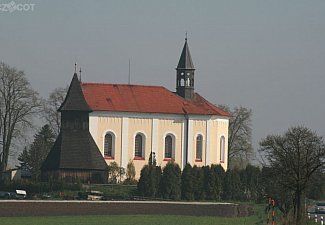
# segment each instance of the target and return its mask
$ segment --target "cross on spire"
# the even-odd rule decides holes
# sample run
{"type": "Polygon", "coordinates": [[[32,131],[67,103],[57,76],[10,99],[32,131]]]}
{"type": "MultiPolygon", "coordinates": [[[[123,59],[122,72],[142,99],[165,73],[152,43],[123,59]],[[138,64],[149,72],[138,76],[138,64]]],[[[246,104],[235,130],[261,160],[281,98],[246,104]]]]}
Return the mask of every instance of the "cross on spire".
{"type": "Polygon", "coordinates": [[[81,81],[81,72],[82,74],[81,66],[79,71],[80,77],[80,83],[81,81]]]}
{"type": "Polygon", "coordinates": [[[74,71],[75,69],[74,73],[77,73],[77,63],[75,63],[75,68],[74,71]]]}

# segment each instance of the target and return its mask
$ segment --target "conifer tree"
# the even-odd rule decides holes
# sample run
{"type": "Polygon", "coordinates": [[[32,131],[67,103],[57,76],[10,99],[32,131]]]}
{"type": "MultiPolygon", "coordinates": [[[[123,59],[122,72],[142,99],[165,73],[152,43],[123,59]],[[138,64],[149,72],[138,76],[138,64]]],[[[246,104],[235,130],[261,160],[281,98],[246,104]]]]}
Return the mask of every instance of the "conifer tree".
{"type": "Polygon", "coordinates": [[[31,173],[34,180],[39,180],[41,172],[40,169],[50,150],[53,145],[55,140],[55,136],[49,125],[44,125],[41,129],[34,137],[34,139],[33,143],[28,147],[30,148],[25,148],[23,152],[19,155],[18,159],[20,162],[20,167],[24,167],[28,169],[31,173]]]}
{"type": "Polygon", "coordinates": [[[149,177],[149,165],[145,165],[141,170],[140,174],[140,178],[138,183],[137,186],[138,194],[141,196],[148,197],[149,195],[148,190],[149,190],[148,186],[149,187],[150,178],[149,177]]]}
{"type": "Polygon", "coordinates": [[[194,198],[193,181],[193,170],[190,164],[186,164],[186,165],[182,172],[181,181],[181,193],[182,199],[187,200],[193,200],[194,198]]]}
{"type": "Polygon", "coordinates": [[[194,199],[197,200],[202,200],[205,198],[204,187],[204,175],[203,170],[201,167],[197,167],[195,164],[192,169],[193,175],[193,189],[194,199]]]}
{"type": "Polygon", "coordinates": [[[228,200],[242,200],[243,196],[242,186],[240,178],[239,171],[235,169],[235,170],[228,169],[226,173],[223,185],[223,199],[228,200]]]}
{"type": "Polygon", "coordinates": [[[204,174],[204,184],[205,198],[208,200],[212,200],[214,199],[216,194],[215,191],[215,180],[216,178],[213,173],[209,166],[206,166],[202,167],[204,174]]]}
{"type": "Polygon", "coordinates": [[[142,169],[140,174],[140,178],[138,184],[138,191],[141,196],[154,198],[159,196],[160,184],[162,174],[160,166],[156,166],[156,161],[155,154],[151,153],[149,158],[148,165],[145,165],[142,169]]]}
{"type": "Polygon", "coordinates": [[[220,164],[216,165],[212,164],[214,165],[211,165],[211,169],[213,169],[218,179],[216,181],[216,186],[218,191],[217,191],[218,193],[217,200],[221,200],[223,191],[223,183],[225,175],[225,173],[226,173],[224,169],[220,164]]]}
{"type": "Polygon", "coordinates": [[[181,170],[177,163],[172,162],[168,162],[164,168],[163,170],[162,177],[161,186],[161,190],[163,198],[167,199],[178,200],[181,198],[181,170]]]}
{"type": "Polygon", "coordinates": [[[149,196],[152,197],[158,197],[159,195],[160,188],[161,176],[162,176],[161,167],[159,166],[149,165],[149,184],[148,188],[149,196]]]}
{"type": "Polygon", "coordinates": [[[224,171],[222,167],[223,166],[212,164],[210,168],[211,177],[212,175],[214,180],[213,187],[213,194],[212,199],[215,200],[219,200],[221,199],[222,187],[222,176],[223,178],[222,170],[224,173],[224,171]]]}

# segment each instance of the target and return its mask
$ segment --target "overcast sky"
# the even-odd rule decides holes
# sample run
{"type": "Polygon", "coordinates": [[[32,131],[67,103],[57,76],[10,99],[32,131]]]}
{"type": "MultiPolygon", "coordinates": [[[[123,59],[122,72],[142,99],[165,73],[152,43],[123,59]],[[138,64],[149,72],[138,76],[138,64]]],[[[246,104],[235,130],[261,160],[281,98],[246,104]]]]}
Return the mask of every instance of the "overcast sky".
{"type": "MultiPolygon", "coordinates": [[[[174,92],[176,76],[175,68],[178,62],[184,42],[185,32],[188,32],[188,41],[195,68],[195,90],[213,103],[234,106],[245,106],[253,109],[253,140],[255,149],[259,140],[269,134],[282,133],[292,125],[304,125],[318,132],[319,135],[325,136],[325,89],[325,0],[248,0],[174,1],[88,1],[60,1],[14,0],[15,4],[28,2],[34,4],[34,9],[28,11],[0,12],[0,60],[25,72],[33,87],[45,98],[55,87],[64,87],[71,81],[75,62],[82,67],[82,78],[84,82],[127,83],[128,75],[128,60],[131,59],[131,82],[135,84],[162,85],[174,92]]],[[[12,0],[1,0],[1,3],[8,3],[12,0]]]]}

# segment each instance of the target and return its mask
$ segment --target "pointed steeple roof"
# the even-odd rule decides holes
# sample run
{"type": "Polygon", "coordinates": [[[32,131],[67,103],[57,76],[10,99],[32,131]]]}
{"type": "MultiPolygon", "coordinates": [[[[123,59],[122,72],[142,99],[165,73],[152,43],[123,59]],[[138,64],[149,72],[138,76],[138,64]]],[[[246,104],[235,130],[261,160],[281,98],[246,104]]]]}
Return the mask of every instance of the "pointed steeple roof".
{"type": "Polygon", "coordinates": [[[193,64],[191,56],[187,42],[187,38],[185,38],[185,43],[179,60],[178,64],[177,69],[195,69],[193,64]]]}
{"type": "Polygon", "coordinates": [[[93,111],[91,109],[87,103],[84,97],[80,83],[77,73],[74,73],[73,78],[69,87],[66,97],[64,101],[58,110],[58,111],[62,112],[63,111],[82,111],[89,112],[93,111]]]}

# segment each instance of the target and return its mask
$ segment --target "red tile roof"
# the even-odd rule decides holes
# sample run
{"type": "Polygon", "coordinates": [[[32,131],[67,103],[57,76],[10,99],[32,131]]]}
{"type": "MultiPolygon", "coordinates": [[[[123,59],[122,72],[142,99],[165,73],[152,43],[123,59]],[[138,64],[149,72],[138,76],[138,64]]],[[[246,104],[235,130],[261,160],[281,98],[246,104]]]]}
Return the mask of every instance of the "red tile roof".
{"type": "Polygon", "coordinates": [[[92,110],[97,111],[129,112],[150,113],[175,114],[182,114],[209,115],[230,116],[230,114],[216,107],[198,94],[196,94],[193,100],[189,101],[181,97],[161,86],[128,85],[126,84],[111,84],[89,83],[82,83],[82,89],[86,101],[92,110]]]}

